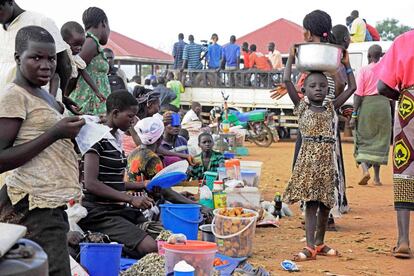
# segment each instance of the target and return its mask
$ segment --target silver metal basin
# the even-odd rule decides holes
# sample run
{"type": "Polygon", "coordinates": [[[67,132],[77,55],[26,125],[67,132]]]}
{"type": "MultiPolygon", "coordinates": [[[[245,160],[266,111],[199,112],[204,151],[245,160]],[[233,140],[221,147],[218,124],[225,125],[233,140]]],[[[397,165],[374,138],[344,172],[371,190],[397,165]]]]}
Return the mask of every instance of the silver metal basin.
{"type": "Polygon", "coordinates": [[[319,71],[332,73],[336,71],[340,65],[343,54],[343,48],[339,46],[331,44],[323,43],[302,43],[296,45],[297,49],[296,54],[296,67],[299,71],[303,72],[308,71],[319,71]]]}

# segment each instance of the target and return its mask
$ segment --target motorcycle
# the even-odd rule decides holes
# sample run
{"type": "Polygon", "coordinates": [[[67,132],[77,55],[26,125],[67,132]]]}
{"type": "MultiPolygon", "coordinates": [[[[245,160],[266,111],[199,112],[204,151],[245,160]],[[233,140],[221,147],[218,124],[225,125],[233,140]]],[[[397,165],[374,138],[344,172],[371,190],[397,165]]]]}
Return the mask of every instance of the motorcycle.
{"type": "Polygon", "coordinates": [[[267,124],[273,120],[268,115],[268,110],[255,110],[248,112],[240,112],[234,109],[228,108],[227,101],[229,96],[225,96],[222,90],[222,94],[224,102],[224,107],[222,111],[218,108],[213,109],[215,113],[220,112],[221,124],[224,122],[233,126],[239,126],[241,128],[246,130],[246,139],[252,142],[261,147],[269,147],[272,143],[277,138],[273,136],[271,127],[270,129],[267,124]]]}

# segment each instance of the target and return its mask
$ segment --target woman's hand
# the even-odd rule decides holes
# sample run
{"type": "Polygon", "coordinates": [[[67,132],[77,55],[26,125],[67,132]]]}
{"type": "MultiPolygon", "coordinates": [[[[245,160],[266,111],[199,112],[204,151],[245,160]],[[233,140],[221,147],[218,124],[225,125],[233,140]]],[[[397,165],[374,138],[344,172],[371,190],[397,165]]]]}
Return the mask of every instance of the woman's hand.
{"type": "Polygon", "coordinates": [[[190,166],[194,166],[198,164],[194,158],[193,156],[189,155],[188,155],[186,159],[188,162],[190,166]]]}
{"type": "Polygon", "coordinates": [[[77,116],[72,116],[74,117],[66,117],[62,119],[53,126],[50,130],[55,138],[57,139],[75,139],[83,125],[85,124],[85,120],[77,116]]]}
{"type": "Polygon", "coordinates": [[[152,207],[155,203],[153,199],[149,197],[145,196],[132,196],[132,197],[129,203],[136,208],[141,209],[148,209],[152,207]]]}

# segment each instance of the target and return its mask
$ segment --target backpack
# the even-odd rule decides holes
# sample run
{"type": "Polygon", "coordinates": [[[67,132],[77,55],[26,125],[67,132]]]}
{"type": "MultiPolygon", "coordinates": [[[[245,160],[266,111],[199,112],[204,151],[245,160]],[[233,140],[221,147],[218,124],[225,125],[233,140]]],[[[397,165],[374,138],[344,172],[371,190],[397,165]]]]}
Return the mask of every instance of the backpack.
{"type": "Polygon", "coordinates": [[[111,72],[111,70],[108,74],[108,78],[111,90],[111,92],[118,91],[116,90],[127,89],[123,80],[117,73],[118,69],[117,68],[113,68],[115,69],[111,72]]]}

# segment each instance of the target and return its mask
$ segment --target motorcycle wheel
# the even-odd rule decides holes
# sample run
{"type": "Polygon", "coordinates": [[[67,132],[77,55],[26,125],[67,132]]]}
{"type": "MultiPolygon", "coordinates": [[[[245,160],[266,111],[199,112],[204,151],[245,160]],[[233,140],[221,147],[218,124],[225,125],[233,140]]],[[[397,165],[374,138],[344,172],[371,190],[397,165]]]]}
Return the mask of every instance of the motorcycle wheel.
{"type": "Polygon", "coordinates": [[[251,140],[260,147],[268,147],[272,144],[273,140],[273,136],[268,126],[267,126],[263,123],[261,123],[261,133],[251,140]]]}

